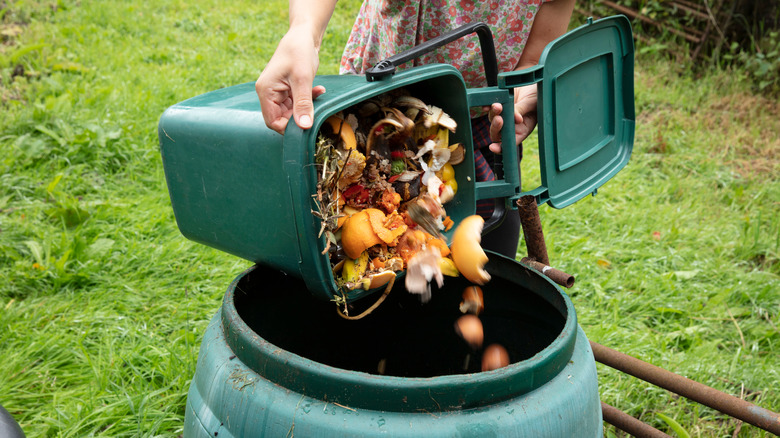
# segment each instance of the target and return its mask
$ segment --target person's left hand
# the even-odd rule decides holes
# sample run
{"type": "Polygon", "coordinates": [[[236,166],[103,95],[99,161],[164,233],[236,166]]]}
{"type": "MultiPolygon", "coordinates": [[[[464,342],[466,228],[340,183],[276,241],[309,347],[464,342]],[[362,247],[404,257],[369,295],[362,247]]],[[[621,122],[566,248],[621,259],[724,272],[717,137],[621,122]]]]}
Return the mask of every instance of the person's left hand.
{"type": "MultiPolygon", "coordinates": [[[[537,123],[537,86],[535,84],[514,89],[514,105],[515,135],[516,145],[518,145],[530,135],[537,123]]],[[[501,130],[503,126],[503,118],[501,115],[503,109],[501,104],[495,103],[491,105],[488,116],[491,123],[490,128],[490,137],[492,142],[489,147],[492,152],[500,154],[502,150],[501,130]]]]}

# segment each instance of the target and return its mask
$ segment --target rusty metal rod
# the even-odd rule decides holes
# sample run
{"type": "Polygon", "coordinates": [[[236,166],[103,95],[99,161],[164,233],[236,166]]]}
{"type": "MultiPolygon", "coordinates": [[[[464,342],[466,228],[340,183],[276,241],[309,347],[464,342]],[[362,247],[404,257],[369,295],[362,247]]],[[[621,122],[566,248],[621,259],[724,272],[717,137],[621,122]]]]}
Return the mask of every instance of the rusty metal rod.
{"type": "Polygon", "coordinates": [[[780,414],[765,409],[746,401],[635,358],[591,341],[590,342],[596,361],[697,402],[772,433],[780,436],[780,414]]]}
{"type": "Polygon", "coordinates": [[[517,201],[518,211],[520,218],[529,258],[536,260],[546,265],[550,265],[542,229],[536,198],[532,195],[524,195],[517,201]]]}
{"type": "Polygon", "coordinates": [[[565,287],[570,288],[572,287],[575,281],[575,277],[572,275],[559,270],[527,257],[523,257],[520,261],[528,265],[532,268],[546,276],[558,284],[565,287]]]}
{"type": "Polygon", "coordinates": [[[671,438],[671,436],[639,420],[608,404],[601,402],[602,416],[604,421],[635,437],[642,438],[671,438]]]}

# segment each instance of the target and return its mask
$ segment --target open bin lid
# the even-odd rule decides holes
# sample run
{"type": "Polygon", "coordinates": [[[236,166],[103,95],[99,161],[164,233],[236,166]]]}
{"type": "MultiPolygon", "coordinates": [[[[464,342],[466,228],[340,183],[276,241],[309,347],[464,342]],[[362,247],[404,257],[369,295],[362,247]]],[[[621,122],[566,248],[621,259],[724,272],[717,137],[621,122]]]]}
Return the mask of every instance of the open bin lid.
{"type": "Polygon", "coordinates": [[[634,50],[630,24],[626,16],[616,16],[594,21],[590,18],[587,24],[571,31],[550,43],[543,52],[538,65],[526,70],[499,74],[499,88],[509,88],[538,83],[538,129],[541,187],[520,195],[534,194],[538,204],[548,202],[553,208],[563,208],[594,192],[627,164],[633,147],[635,123],[633,76],[634,50]]]}

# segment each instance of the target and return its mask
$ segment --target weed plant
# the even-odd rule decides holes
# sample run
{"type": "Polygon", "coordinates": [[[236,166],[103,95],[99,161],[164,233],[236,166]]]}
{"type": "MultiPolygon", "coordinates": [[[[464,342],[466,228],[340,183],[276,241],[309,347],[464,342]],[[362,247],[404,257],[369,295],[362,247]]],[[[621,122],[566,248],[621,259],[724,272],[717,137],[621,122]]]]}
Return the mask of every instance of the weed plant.
{"type": "MultiPolygon", "coordinates": [[[[177,230],[168,197],[158,149],[156,126],[163,109],[184,99],[222,87],[255,80],[286,28],[287,2],[75,1],[0,1],[0,318],[0,404],[11,412],[29,437],[136,436],[177,436],[181,434],[186,396],[205,328],[217,309],[227,284],[250,263],[187,240],[177,230]]],[[[654,58],[638,56],[635,81],[638,118],[634,151],[629,165],[594,196],[562,210],[540,208],[552,264],[578,277],[569,292],[588,338],[776,411],[780,409],[780,262],[779,103],[748,92],[749,85],[717,70],[695,79],[654,58]]],[[[669,433],[702,437],[769,436],[759,430],[620,373],[599,366],[601,399],[669,433]]],[[[359,1],[340,1],[321,52],[320,73],[334,73],[359,1]]],[[[526,144],[524,185],[538,179],[533,139],[526,144]]],[[[607,427],[607,436],[622,435],[607,427]]]]}

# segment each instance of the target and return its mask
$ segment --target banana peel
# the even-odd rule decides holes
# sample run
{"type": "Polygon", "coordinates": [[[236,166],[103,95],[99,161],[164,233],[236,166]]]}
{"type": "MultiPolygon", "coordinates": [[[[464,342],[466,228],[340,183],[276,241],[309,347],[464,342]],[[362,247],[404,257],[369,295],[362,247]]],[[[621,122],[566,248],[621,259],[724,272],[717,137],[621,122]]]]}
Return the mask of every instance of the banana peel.
{"type": "Polygon", "coordinates": [[[349,258],[345,259],[342,269],[342,279],[348,283],[355,283],[361,280],[367,269],[369,260],[368,251],[363,251],[357,259],[353,259],[349,258]]]}
{"type": "Polygon", "coordinates": [[[453,260],[449,258],[444,257],[439,260],[439,267],[442,273],[447,276],[452,277],[458,277],[460,274],[453,260]]]}

